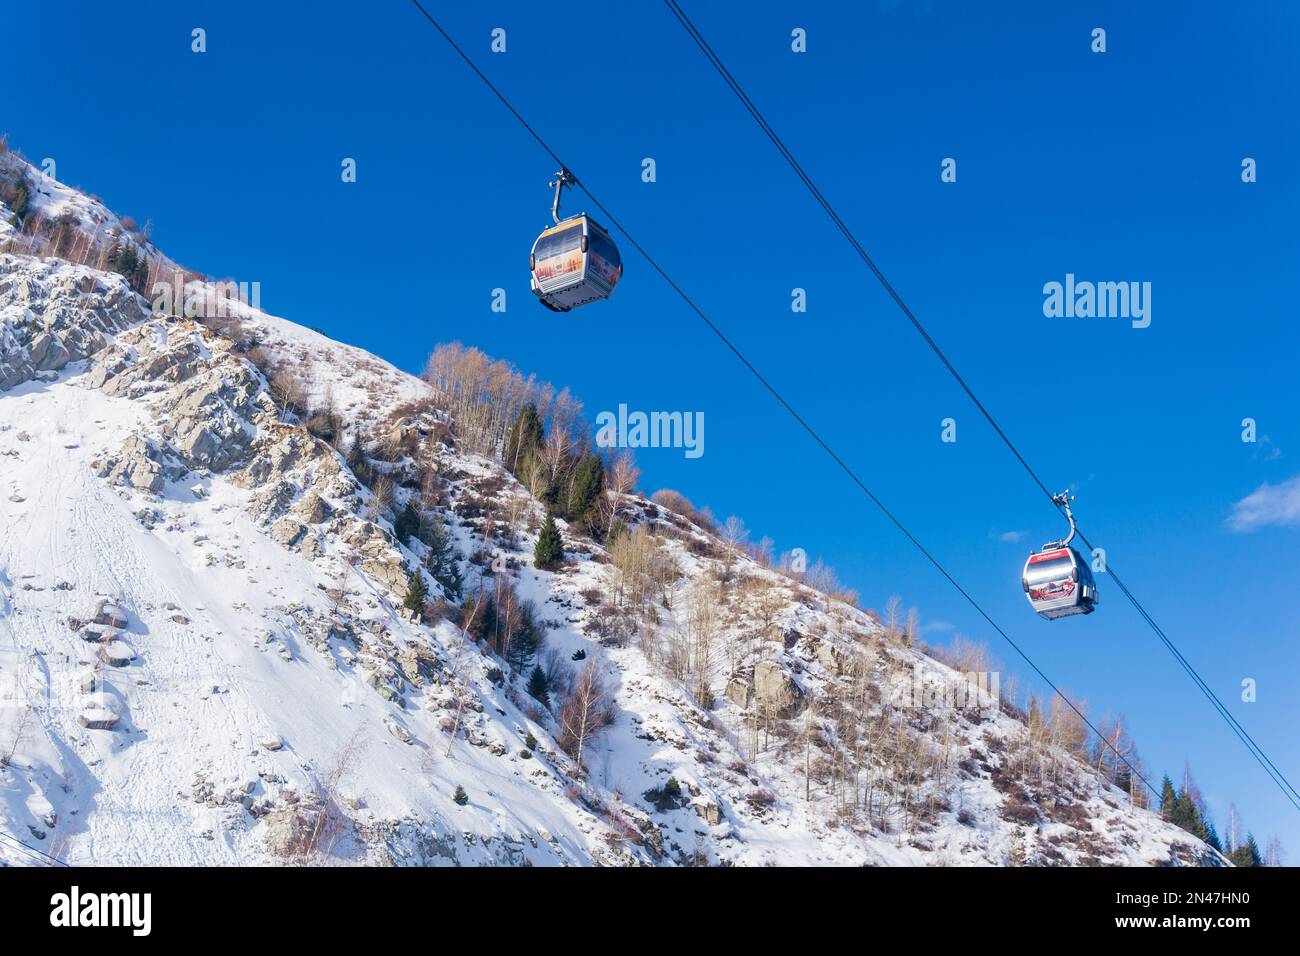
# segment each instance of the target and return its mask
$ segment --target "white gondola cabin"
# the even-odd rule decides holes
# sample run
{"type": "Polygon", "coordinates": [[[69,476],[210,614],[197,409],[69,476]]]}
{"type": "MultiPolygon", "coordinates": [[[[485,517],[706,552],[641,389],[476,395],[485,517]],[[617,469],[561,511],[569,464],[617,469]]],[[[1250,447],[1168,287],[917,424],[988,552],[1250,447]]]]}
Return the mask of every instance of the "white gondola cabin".
{"type": "Polygon", "coordinates": [[[1088,614],[1095,610],[1098,598],[1096,585],[1089,563],[1069,544],[1076,532],[1069,496],[1062,494],[1054,496],[1053,500],[1063,507],[1070,524],[1070,535],[1062,541],[1050,542],[1039,551],[1028,556],[1022,575],[1022,587],[1032,608],[1044,619],[1051,620],[1063,617],[1088,614]]]}
{"type": "Polygon", "coordinates": [[[622,275],[622,264],[618,249],[607,231],[585,213],[560,220],[558,215],[561,189],[575,180],[563,169],[552,184],[556,189],[553,214],[556,224],[544,230],[535,242],[530,256],[531,288],[543,305],[554,311],[564,312],[589,303],[609,298],[622,275]]]}
{"type": "Polygon", "coordinates": [[[1087,562],[1071,547],[1049,546],[1043,550],[1030,555],[1024,568],[1022,584],[1031,606],[1041,616],[1049,620],[1067,616],[1091,613],[1095,608],[1097,597],[1095,583],[1087,562]]]}

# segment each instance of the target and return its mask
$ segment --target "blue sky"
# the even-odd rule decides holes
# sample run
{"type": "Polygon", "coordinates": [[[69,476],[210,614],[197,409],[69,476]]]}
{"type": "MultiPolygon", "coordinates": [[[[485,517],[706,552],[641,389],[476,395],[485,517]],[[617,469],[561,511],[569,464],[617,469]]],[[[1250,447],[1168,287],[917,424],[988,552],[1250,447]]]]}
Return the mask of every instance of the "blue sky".
{"type": "MultiPolygon", "coordinates": [[[[1300,437],[1294,393],[1297,347],[1297,8],[1284,4],[1036,4],[763,2],[682,4],[1038,472],[1053,486],[1074,486],[1083,526],[1219,695],[1294,782],[1300,783],[1294,697],[1299,665],[1295,559],[1300,437]],[[1042,285],[1065,278],[1152,283],[1151,322],[1044,318],[1042,285]],[[1266,483],[1264,521],[1247,530],[1229,528],[1233,505],[1266,483]],[[1242,418],[1253,417],[1268,442],[1242,443],[1242,418]],[[1107,53],[1089,52],[1092,28],[1107,29],[1107,53]],[[1242,158],[1257,159],[1259,182],[1241,183],[1242,158]],[[1240,702],[1242,678],[1258,680],[1258,702],[1240,702]],[[790,52],[792,28],[807,30],[808,53],[790,52]],[[942,158],[957,159],[957,183],[940,182],[942,158]]],[[[670,486],[790,548],[822,556],[875,608],[897,593],[920,609],[931,640],[984,639],[1012,671],[1026,669],[624,243],[626,275],[612,301],[556,317],[529,295],[526,252],[548,217],[553,164],[407,3],[313,5],[311,14],[269,3],[87,5],[53,0],[14,8],[0,125],[31,159],[55,158],[59,176],[145,222],[172,257],[214,275],[261,283],[263,307],[418,371],[435,342],[460,339],[576,392],[588,408],[704,411],[706,454],[642,451],[645,489],[670,486]],[[358,183],[341,183],[341,158],[357,159],[358,183]],[[190,52],[192,28],[206,28],[208,53],[190,52]],[[507,312],[489,310],[495,287],[507,289],[507,312]]],[[[635,0],[557,24],[553,4],[428,4],[434,13],[600,198],[1040,665],[1099,714],[1124,711],[1154,773],[1191,766],[1221,825],[1231,799],[1260,839],[1275,831],[1300,862],[1300,820],[1103,574],[1098,614],[1049,624],[1032,616],[1016,579],[1027,550],[1062,531],[1058,517],[852,253],[659,0],[635,0]],[[956,418],[958,442],[940,443],[940,421],[956,418]],[[807,289],[808,312],[791,313],[792,288],[807,289]],[[488,51],[494,27],[506,29],[506,53],[488,51]],[[643,158],[656,159],[657,183],[640,181],[643,158]]]]}

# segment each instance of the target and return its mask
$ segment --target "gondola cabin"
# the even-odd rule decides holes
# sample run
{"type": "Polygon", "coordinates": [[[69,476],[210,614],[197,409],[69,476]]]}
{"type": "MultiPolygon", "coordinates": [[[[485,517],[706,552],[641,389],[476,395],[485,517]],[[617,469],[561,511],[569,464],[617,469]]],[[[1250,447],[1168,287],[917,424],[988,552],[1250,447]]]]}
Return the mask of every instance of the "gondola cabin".
{"type": "Polygon", "coordinates": [[[1089,565],[1073,548],[1054,543],[1029,556],[1024,568],[1022,582],[1025,593],[1034,611],[1047,620],[1092,613],[1097,602],[1096,585],[1089,565]]]}
{"type": "Polygon", "coordinates": [[[582,305],[609,298],[622,275],[622,263],[617,247],[606,230],[584,213],[563,220],[543,231],[534,244],[530,258],[531,288],[545,306],[557,312],[565,312],[582,305]]]}

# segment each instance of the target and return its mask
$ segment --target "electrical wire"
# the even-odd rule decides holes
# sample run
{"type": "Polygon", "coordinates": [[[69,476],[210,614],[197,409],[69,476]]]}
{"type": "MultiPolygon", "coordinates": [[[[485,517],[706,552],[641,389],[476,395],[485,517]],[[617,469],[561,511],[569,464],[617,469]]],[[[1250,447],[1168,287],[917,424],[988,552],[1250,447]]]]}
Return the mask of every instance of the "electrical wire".
{"type": "Polygon", "coordinates": [[[40,864],[52,864],[66,867],[68,864],[54,856],[40,849],[5,831],[0,830],[0,841],[20,854],[40,864]]]}

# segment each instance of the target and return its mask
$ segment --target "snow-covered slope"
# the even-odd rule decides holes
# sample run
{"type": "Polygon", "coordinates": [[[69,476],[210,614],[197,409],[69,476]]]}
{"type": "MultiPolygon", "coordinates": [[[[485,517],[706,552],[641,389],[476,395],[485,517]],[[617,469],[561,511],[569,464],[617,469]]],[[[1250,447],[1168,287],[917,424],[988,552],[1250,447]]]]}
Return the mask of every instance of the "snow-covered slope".
{"type": "MultiPolygon", "coordinates": [[[[543,510],[498,462],[462,453],[431,388],[376,357],[240,305],[238,328],[155,313],[115,275],[52,259],[0,254],[0,830],[73,863],[764,864],[1214,863],[1212,853],[998,706],[943,707],[908,696],[922,685],[952,697],[967,686],[960,674],[918,652],[871,617],[729,549],[708,531],[633,494],[616,504],[655,568],[631,576],[606,548],[566,527],[567,566],[553,573],[533,568],[532,551],[543,510]],[[434,508],[456,542],[468,591],[498,592],[507,583],[534,606],[546,638],[542,658],[562,685],[588,664],[607,691],[611,722],[586,741],[581,764],[560,746],[559,699],[545,706],[524,691],[528,674],[463,633],[456,614],[430,624],[415,622],[399,606],[425,545],[397,541],[391,520],[412,491],[417,460],[438,476],[434,508]],[[259,370],[298,369],[310,408],[328,403],[352,435],[387,436],[400,452],[366,463],[389,486],[377,497],[336,449],[305,428],[259,370]]],[[[31,862],[12,842],[0,841],[0,862],[31,862]]]]}

